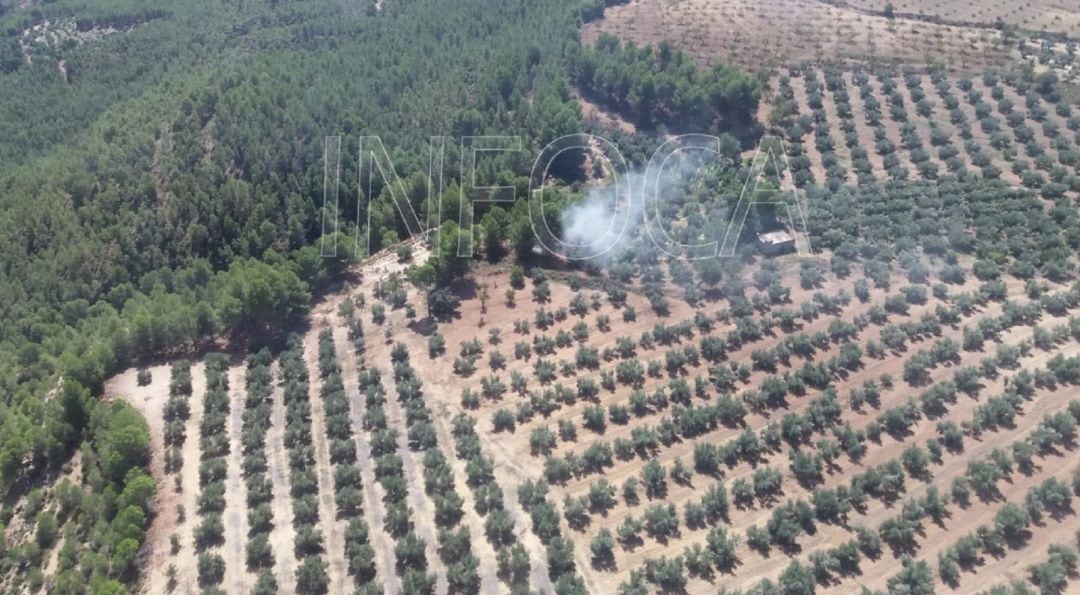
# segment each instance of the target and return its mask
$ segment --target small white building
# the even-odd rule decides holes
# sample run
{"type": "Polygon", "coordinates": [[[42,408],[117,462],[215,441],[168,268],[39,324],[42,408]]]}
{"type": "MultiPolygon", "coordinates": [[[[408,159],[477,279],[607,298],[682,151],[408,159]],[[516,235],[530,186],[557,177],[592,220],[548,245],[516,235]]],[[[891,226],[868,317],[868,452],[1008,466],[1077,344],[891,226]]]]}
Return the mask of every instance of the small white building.
{"type": "Polygon", "coordinates": [[[768,255],[775,255],[795,248],[795,239],[791,234],[784,230],[777,230],[758,234],[758,245],[761,252],[768,255]]]}

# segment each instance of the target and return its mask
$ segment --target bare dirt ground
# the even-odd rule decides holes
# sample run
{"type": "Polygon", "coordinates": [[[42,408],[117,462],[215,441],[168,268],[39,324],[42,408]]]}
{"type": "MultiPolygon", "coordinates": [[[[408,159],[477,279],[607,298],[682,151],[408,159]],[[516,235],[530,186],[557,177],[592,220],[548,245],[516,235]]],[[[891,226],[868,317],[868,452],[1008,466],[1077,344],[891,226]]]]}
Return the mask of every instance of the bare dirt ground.
{"type": "MultiPolygon", "coordinates": [[[[897,15],[923,15],[954,22],[970,22],[993,26],[998,19],[1028,30],[1061,33],[1074,37],[1080,36],[1080,15],[1068,0],[1031,0],[1024,2],[1017,0],[991,0],[980,2],[970,2],[963,0],[893,0],[892,4],[897,15]]],[[[843,4],[863,10],[880,13],[884,10],[885,4],[877,0],[825,0],[832,4],[843,4]]]]}
{"type": "Polygon", "coordinates": [[[738,0],[720,3],[707,0],[681,0],[677,2],[658,0],[634,0],[626,4],[608,7],[602,19],[584,25],[582,40],[592,45],[601,33],[609,33],[641,45],[670,40],[706,64],[726,63],[750,68],[809,60],[815,61],[877,58],[915,64],[944,60],[950,68],[966,69],[987,64],[1005,64],[1013,54],[1002,42],[1000,32],[985,28],[943,25],[899,18],[890,19],[812,0],[738,0]]]}
{"type": "Polygon", "coordinates": [[[248,534],[247,503],[247,492],[242,473],[242,418],[245,401],[245,365],[241,363],[229,367],[229,383],[230,405],[227,429],[229,435],[230,447],[227,463],[226,490],[226,505],[222,519],[224,526],[224,542],[222,554],[226,562],[226,569],[222,585],[228,592],[242,593],[250,590],[255,585],[255,578],[247,569],[245,550],[248,534]]]}
{"type": "Polygon", "coordinates": [[[292,592],[295,588],[295,576],[296,560],[294,548],[295,533],[292,521],[293,517],[289,484],[289,474],[287,454],[284,444],[284,435],[286,424],[283,388],[279,381],[279,367],[276,361],[272,367],[271,373],[274,380],[272,396],[271,424],[267,431],[266,440],[268,475],[272,483],[272,494],[271,507],[273,511],[273,528],[269,536],[269,541],[274,555],[275,565],[275,577],[279,588],[284,592],[292,592]]]}
{"type": "Polygon", "coordinates": [[[636,126],[616,113],[606,110],[592,102],[578,95],[577,102],[583,118],[594,122],[603,128],[620,131],[625,134],[634,134],[636,131],[636,126]]]}
{"type": "Polygon", "coordinates": [[[164,424],[161,413],[168,397],[170,366],[166,364],[148,368],[152,375],[151,385],[138,388],[135,369],[130,369],[110,379],[104,389],[105,398],[122,398],[139,410],[147,422],[150,431],[151,451],[150,471],[158,487],[154,505],[156,514],[152,519],[147,533],[148,555],[147,569],[159,569],[148,572],[143,593],[163,593],[167,582],[164,570],[170,559],[169,537],[177,528],[176,506],[181,502],[182,496],[173,489],[172,477],[166,475],[164,465],[164,424]]]}

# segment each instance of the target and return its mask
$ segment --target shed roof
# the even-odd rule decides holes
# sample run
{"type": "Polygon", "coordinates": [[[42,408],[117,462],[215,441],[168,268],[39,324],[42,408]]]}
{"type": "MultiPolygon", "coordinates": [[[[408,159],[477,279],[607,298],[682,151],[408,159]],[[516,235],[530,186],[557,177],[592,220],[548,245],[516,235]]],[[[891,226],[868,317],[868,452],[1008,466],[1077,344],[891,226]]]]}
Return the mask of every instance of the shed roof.
{"type": "Polygon", "coordinates": [[[768,244],[783,244],[795,241],[794,240],[794,236],[783,230],[769,232],[758,234],[758,240],[763,243],[768,244]]]}

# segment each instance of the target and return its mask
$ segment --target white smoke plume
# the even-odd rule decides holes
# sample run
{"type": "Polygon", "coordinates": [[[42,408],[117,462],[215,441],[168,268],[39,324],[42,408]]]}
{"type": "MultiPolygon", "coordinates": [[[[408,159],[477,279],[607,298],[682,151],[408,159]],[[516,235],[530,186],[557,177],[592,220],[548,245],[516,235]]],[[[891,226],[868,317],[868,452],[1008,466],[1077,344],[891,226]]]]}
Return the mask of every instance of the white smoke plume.
{"type": "Polygon", "coordinates": [[[583,199],[565,209],[562,214],[561,221],[564,242],[568,245],[570,256],[581,259],[598,259],[606,262],[619,256],[626,250],[642,220],[642,189],[643,175],[635,172],[625,176],[616,184],[590,188],[583,199]]]}
{"type": "Polygon", "coordinates": [[[589,189],[584,199],[566,208],[561,217],[562,237],[570,256],[577,259],[589,259],[607,263],[624,255],[631,247],[640,230],[645,216],[650,217],[651,233],[656,233],[655,227],[660,224],[668,225],[672,222],[658,223],[655,200],[663,201],[670,191],[678,191],[680,184],[700,166],[700,162],[693,164],[692,160],[676,159],[668,163],[657,180],[655,172],[634,171],[622,176],[618,183],[589,189]]]}

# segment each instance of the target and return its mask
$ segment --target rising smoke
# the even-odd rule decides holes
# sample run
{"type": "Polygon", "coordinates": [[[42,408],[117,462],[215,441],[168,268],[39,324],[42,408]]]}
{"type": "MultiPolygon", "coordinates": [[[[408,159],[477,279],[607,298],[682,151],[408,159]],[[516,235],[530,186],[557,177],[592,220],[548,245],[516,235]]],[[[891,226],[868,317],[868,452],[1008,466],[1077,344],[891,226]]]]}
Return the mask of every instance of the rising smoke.
{"type": "Polygon", "coordinates": [[[571,257],[582,259],[592,259],[604,262],[616,259],[624,253],[641,223],[643,210],[642,189],[644,175],[638,171],[621,177],[619,183],[590,188],[583,199],[563,210],[561,221],[563,239],[571,257]]]}
{"type": "Polygon", "coordinates": [[[604,264],[618,259],[634,246],[634,239],[641,233],[645,217],[650,217],[650,232],[657,241],[658,225],[656,206],[653,201],[663,201],[670,192],[679,191],[683,184],[701,164],[698,160],[678,158],[671,161],[661,170],[637,170],[621,176],[617,183],[589,189],[584,198],[563,210],[561,221],[565,255],[572,258],[594,260],[604,264]]]}

